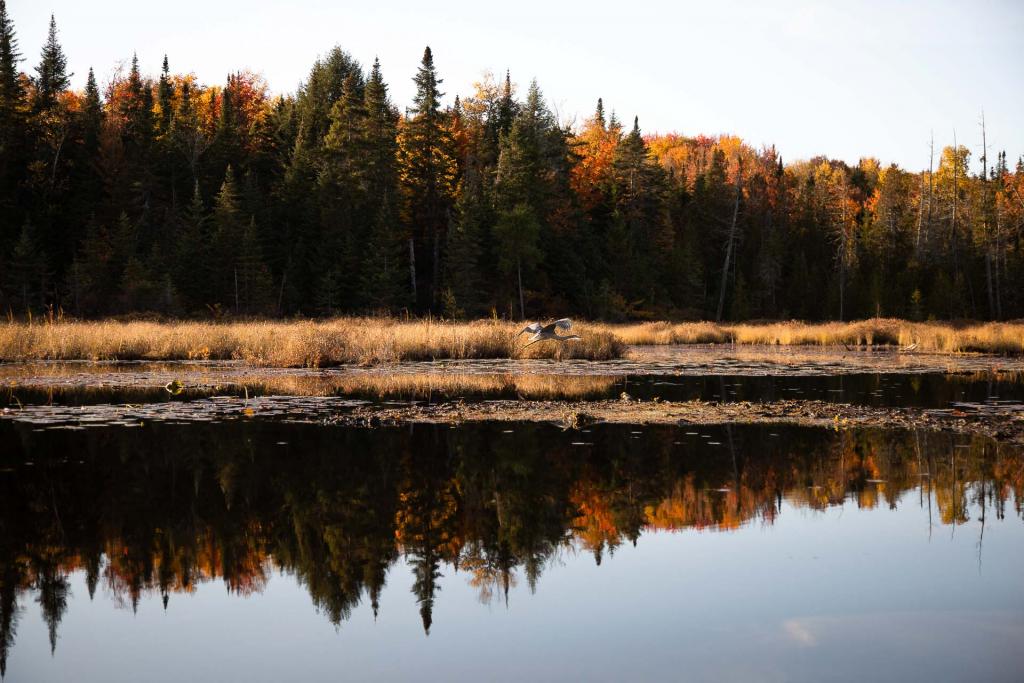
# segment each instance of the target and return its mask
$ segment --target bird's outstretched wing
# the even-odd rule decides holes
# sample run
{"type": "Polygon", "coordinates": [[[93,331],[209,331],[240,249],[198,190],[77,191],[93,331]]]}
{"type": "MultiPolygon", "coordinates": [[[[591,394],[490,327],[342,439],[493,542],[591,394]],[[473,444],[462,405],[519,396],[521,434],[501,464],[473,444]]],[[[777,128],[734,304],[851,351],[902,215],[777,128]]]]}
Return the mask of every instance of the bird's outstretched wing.
{"type": "Polygon", "coordinates": [[[532,322],[528,324],[516,335],[517,337],[525,333],[536,334],[541,331],[541,325],[536,322],[532,322]]]}
{"type": "Polygon", "coordinates": [[[555,321],[543,327],[543,332],[554,333],[556,329],[567,331],[571,329],[572,325],[571,319],[565,318],[555,321]]]}

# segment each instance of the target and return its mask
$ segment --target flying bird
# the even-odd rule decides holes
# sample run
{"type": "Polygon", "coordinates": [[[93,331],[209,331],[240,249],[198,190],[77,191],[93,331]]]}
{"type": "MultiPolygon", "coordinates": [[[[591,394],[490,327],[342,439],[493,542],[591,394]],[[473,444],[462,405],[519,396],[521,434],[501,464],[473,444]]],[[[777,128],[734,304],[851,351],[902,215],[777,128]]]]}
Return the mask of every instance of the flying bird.
{"type": "Polygon", "coordinates": [[[532,322],[525,326],[517,335],[517,337],[525,333],[531,333],[529,341],[523,348],[525,348],[535,343],[548,340],[553,341],[564,342],[572,340],[580,340],[581,336],[573,335],[562,336],[556,333],[559,330],[569,331],[572,326],[571,320],[567,318],[563,318],[543,326],[537,322],[532,322]]]}

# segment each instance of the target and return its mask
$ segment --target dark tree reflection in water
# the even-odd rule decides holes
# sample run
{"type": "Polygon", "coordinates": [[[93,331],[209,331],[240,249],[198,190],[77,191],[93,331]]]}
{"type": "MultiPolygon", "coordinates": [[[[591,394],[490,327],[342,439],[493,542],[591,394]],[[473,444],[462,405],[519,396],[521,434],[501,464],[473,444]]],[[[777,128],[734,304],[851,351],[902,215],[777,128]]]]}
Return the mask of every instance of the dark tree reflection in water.
{"type": "Polygon", "coordinates": [[[932,528],[962,525],[973,517],[991,522],[1022,515],[1024,462],[1019,451],[985,439],[926,433],[740,426],[695,428],[598,426],[581,433],[533,423],[362,429],[253,421],[216,424],[151,424],[137,428],[101,427],[84,430],[34,430],[28,425],[0,422],[0,672],[5,671],[24,610],[34,601],[49,630],[51,648],[58,647],[60,622],[68,610],[69,575],[81,571],[91,600],[99,586],[123,606],[136,609],[143,595],[160,595],[167,610],[175,609],[174,595],[192,593],[199,584],[219,580],[237,596],[260,595],[274,571],[287,572],[303,585],[319,611],[339,628],[364,601],[377,617],[386,578],[402,576],[391,568],[407,563],[424,631],[429,633],[441,594],[438,581],[446,572],[462,572],[484,602],[507,601],[510,589],[522,580],[535,591],[546,569],[565,553],[591,554],[596,562],[646,534],[690,529],[728,531],[752,523],[772,526],[786,505],[815,511],[843,505],[867,508],[915,505],[933,512],[932,528]]]}

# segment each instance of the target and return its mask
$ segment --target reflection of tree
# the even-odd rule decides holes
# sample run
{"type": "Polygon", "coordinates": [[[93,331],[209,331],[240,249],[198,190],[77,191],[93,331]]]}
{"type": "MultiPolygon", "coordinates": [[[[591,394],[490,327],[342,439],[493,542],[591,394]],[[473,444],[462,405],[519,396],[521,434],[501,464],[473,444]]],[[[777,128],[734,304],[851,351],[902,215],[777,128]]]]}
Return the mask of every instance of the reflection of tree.
{"type": "Polygon", "coordinates": [[[415,445],[401,454],[403,476],[398,496],[398,506],[395,518],[395,537],[404,550],[413,569],[414,583],[412,590],[418,602],[425,632],[429,635],[434,601],[437,590],[437,579],[441,577],[439,566],[442,561],[456,563],[461,547],[461,539],[457,531],[457,517],[459,506],[457,483],[448,476],[448,462],[446,449],[430,449],[421,447],[419,439],[415,445]]]}
{"type": "Polygon", "coordinates": [[[715,428],[722,446],[696,448],[674,428],[594,428],[588,447],[571,446],[578,436],[540,425],[517,425],[509,435],[497,426],[417,427],[413,430],[360,430],[250,422],[180,428],[158,424],[134,430],[36,433],[19,425],[0,423],[0,466],[20,464],[30,452],[37,465],[0,478],[0,670],[4,669],[16,633],[21,595],[34,592],[55,647],[60,620],[68,607],[68,574],[82,570],[90,598],[101,585],[118,603],[136,609],[146,593],[169,597],[215,579],[242,596],[260,592],[274,567],[291,573],[306,587],[316,607],[339,626],[365,598],[376,616],[389,568],[403,556],[413,570],[412,588],[428,633],[444,567],[463,571],[484,602],[507,597],[520,576],[533,591],[544,568],[564,549],[587,551],[598,561],[649,530],[732,529],[755,520],[772,523],[786,502],[816,510],[849,503],[863,507],[936,504],[943,524],[962,524],[982,505],[991,518],[1023,513],[1024,461],[1019,451],[979,438],[957,445],[951,435],[873,431],[831,432],[773,427],[783,438],[769,438],[761,428],[715,428]],[[68,467],[68,453],[84,464],[68,467]]]}
{"type": "Polygon", "coordinates": [[[51,653],[55,652],[58,635],[58,626],[67,608],[67,603],[69,588],[67,577],[53,567],[47,567],[39,576],[35,587],[38,592],[37,602],[41,605],[43,617],[48,629],[51,653]]]}
{"type": "Polygon", "coordinates": [[[13,646],[16,635],[20,608],[17,601],[18,594],[22,587],[20,583],[22,573],[14,563],[0,560],[0,677],[5,676],[7,660],[10,650],[13,646]]]}

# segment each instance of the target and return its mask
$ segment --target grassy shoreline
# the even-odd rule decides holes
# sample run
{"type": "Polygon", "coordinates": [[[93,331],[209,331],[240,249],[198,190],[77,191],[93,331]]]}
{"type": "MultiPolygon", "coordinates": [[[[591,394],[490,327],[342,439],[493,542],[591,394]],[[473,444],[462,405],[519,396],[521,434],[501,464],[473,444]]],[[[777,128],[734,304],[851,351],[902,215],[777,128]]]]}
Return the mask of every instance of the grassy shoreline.
{"type": "Polygon", "coordinates": [[[344,318],[320,321],[172,322],[65,321],[34,323],[11,322],[0,326],[0,361],[63,360],[240,360],[257,367],[322,367],[351,363],[369,365],[407,361],[451,359],[533,358],[608,360],[625,356],[628,345],[711,344],[862,347],[893,346],[931,353],[977,352],[1015,355],[1024,354],[1024,323],[991,323],[959,324],[878,319],[845,323],[809,323],[797,322],[722,324],[706,322],[686,323],[653,322],[628,324],[582,323],[573,329],[583,340],[563,344],[541,343],[524,349],[525,337],[516,337],[522,323],[492,320],[457,322],[427,320],[409,321],[381,318],[344,318]]]}
{"type": "Polygon", "coordinates": [[[597,325],[598,329],[612,332],[625,343],[631,345],[708,344],[764,345],[777,346],[899,347],[921,352],[950,354],[972,352],[1017,355],[1024,354],[1024,322],[955,323],[941,322],[913,322],[885,317],[860,321],[813,323],[794,321],[762,323],[725,323],[703,322],[681,323],[654,322],[618,325],[597,325]]]}
{"type": "Polygon", "coordinates": [[[448,359],[537,358],[606,360],[622,357],[626,346],[610,332],[584,324],[578,328],[582,341],[538,344],[524,349],[526,336],[516,337],[523,324],[490,320],[470,322],[406,321],[382,318],[343,318],[323,321],[171,322],[74,321],[0,324],[0,361],[59,360],[240,360],[257,367],[323,367],[351,363],[369,365],[407,361],[448,359]]]}

